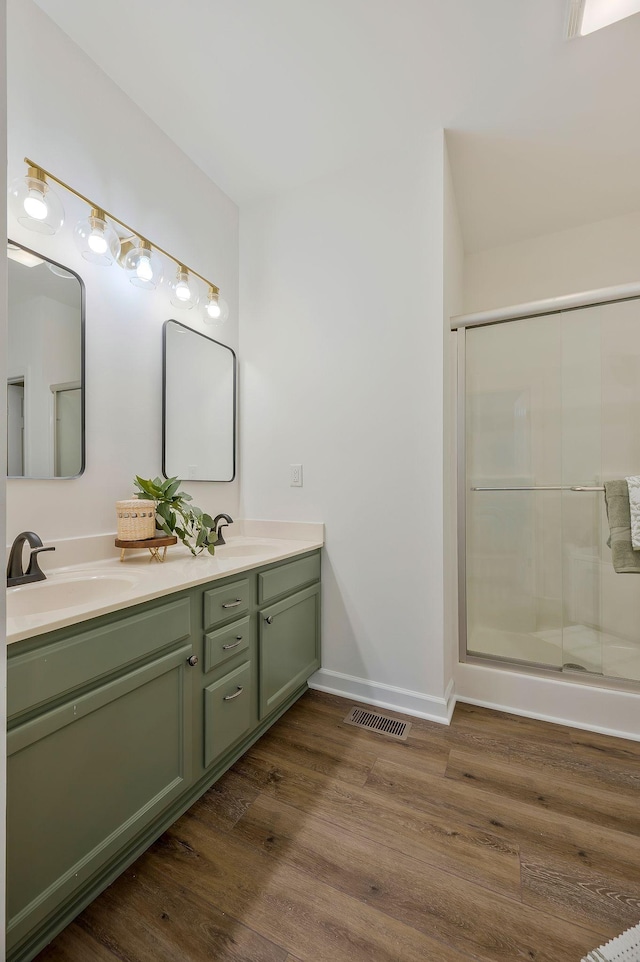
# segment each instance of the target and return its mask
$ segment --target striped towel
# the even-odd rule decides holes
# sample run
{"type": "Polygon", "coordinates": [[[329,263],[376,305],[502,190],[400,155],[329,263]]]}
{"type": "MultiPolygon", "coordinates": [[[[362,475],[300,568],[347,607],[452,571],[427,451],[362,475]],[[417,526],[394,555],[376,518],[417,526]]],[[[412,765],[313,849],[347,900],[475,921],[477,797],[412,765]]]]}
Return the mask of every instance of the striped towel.
{"type": "Polygon", "coordinates": [[[621,935],[589,953],[581,962],[640,962],[640,923],[621,935]]]}
{"type": "Polygon", "coordinates": [[[630,509],[632,546],[635,550],[640,549],[640,476],[632,476],[625,479],[628,485],[630,509]]]}

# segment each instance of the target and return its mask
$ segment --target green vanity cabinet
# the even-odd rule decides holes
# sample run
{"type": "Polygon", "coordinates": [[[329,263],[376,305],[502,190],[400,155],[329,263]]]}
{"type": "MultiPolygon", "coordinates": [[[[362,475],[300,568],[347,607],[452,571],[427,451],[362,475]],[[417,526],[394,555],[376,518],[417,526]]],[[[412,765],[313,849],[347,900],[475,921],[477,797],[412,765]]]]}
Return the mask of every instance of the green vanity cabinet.
{"type": "Polygon", "coordinates": [[[8,647],[7,830],[7,959],[11,962],[28,962],[69,922],[185,810],[305,691],[307,678],[319,665],[319,551],[267,565],[13,644],[8,647]]]}

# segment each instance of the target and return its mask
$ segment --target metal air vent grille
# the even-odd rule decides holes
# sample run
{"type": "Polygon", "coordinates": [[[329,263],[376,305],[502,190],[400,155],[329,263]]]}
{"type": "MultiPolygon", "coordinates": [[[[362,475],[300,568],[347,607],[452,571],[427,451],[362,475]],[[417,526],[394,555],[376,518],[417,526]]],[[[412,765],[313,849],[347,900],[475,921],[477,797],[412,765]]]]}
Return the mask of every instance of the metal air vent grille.
{"type": "Polygon", "coordinates": [[[392,737],[401,740],[406,740],[412,725],[400,719],[357,707],[353,707],[345,719],[344,723],[392,737]]]}

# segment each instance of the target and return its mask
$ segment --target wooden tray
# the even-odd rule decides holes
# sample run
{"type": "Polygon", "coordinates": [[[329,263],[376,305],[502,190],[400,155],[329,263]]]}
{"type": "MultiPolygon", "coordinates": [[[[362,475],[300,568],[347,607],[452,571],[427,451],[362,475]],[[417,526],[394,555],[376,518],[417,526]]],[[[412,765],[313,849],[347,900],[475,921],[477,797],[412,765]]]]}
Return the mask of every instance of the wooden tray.
{"type": "Polygon", "coordinates": [[[122,563],[125,559],[125,553],[127,549],[133,549],[148,548],[150,555],[150,560],[155,560],[162,563],[165,559],[167,547],[177,543],[177,536],[163,536],[135,541],[127,541],[115,538],[115,546],[121,548],[120,560],[122,563]]]}

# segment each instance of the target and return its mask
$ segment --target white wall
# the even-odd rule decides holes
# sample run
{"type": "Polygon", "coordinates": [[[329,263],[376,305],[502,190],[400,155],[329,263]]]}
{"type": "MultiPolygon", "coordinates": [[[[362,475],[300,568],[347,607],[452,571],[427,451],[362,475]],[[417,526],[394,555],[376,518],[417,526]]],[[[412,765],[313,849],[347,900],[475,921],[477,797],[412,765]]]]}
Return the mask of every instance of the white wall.
{"type": "MultiPolygon", "coordinates": [[[[232,313],[224,327],[206,328],[193,312],[175,311],[165,291],[149,293],[134,288],[120,269],[96,267],[83,260],[72,242],[73,225],[87,210],[64,191],[59,192],[68,216],[62,231],[51,238],[25,230],[10,217],[9,236],[79,272],[86,284],[87,468],[83,478],[67,481],[9,481],[8,486],[8,539],[24,528],[34,529],[46,540],[115,530],[115,500],[131,496],[133,474],[155,475],[161,472],[161,390],[162,322],[172,316],[236,348],[238,337],[238,208],[96,66],[29,0],[8,0],[8,149],[10,178],[24,174],[23,159],[26,155],[105,207],[219,285],[232,313]],[[33,64],[60,65],[43,74],[33,64]]],[[[217,485],[201,483],[188,484],[196,502],[213,514],[224,509],[234,516],[238,509],[238,482],[217,485]]]]}
{"type": "Polygon", "coordinates": [[[327,529],[323,574],[323,667],[314,684],[414,711],[444,717],[443,610],[443,136],[440,130],[427,138],[421,151],[382,154],[357,167],[347,169],[241,211],[242,515],[249,518],[325,521],[327,529]],[[289,464],[304,464],[304,488],[289,487],[289,464]]]}
{"type": "Polygon", "coordinates": [[[466,255],[464,273],[464,301],[463,312],[467,313],[609,286],[640,281],[640,211],[630,214],[555,233],[538,236],[521,242],[466,255]]]}

